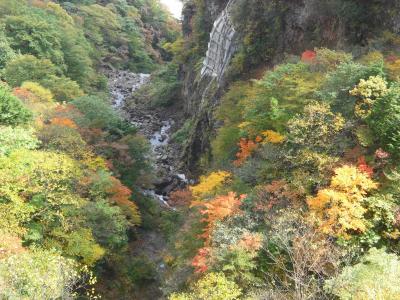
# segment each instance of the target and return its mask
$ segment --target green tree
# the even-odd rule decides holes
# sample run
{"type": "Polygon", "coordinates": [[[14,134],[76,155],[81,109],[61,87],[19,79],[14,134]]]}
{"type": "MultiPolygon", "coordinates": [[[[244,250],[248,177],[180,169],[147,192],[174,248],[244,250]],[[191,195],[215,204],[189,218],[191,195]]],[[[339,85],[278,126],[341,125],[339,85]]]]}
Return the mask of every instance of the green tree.
{"type": "Polygon", "coordinates": [[[62,48],[59,34],[61,33],[44,19],[33,13],[16,16],[9,16],[4,19],[5,27],[5,35],[9,38],[11,47],[15,50],[19,51],[23,54],[30,54],[42,58],[46,58],[50,60],[58,66],[62,67],[64,63],[62,48]]]}
{"type": "Polygon", "coordinates": [[[9,43],[4,34],[4,29],[3,29],[0,24],[0,69],[3,69],[8,61],[10,61],[14,59],[16,55],[15,51],[13,50],[9,44],[9,43]]]}
{"type": "Polygon", "coordinates": [[[32,55],[21,55],[12,60],[7,62],[4,72],[4,76],[7,83],[13,87],[20,86],[23,82],[27,81],[31,81],[40,82],[47,77],[53,75],[57,73],[56,67],[54,65],[50,60],[46,59],[39,59],[32,55]]]}
{"type": "Polygon", "coordinates": [[[77,124],[81,127],[93,128],[106,129],[110,130],[118,127],[121,123],[121,119],[119,115],[113,110],[111,106],[102,99],[95,96],[86,96],[75,99],[72,103],[75,107],[76,106],[83,115],[82,117],[76,120],[77,124]]]}
{"type": "Polygon", "coordinates": [[[325,289],[342,300],[376,300],[374,299],[390,300],[399,299],[400,291],[400,287],[398,283],[398,279],[400,275],[400,262],[398,258],[395,254],[390,254],[386,253],[385,249],[380,249],[372,248],[361,258],[360,262],[352,266],[345,267],[339,275],[325,282],[325,289]]]}
{"type": "Polygon", "coordinates": [[[333,110],[340,112],[346,117],[350,117],[354,116],[354,109],[357,98],[348,93],[359,83],[361,79],[366,79],[372,76],[383,76],[383,64],[364,65],[350,61],[341,63],[338,67],[327,74],[321,89],[317,93],[319,97],[331,104],[333,110]]]}
{"type": "Polygon", "coordinates": [[[111,206],[106,200],[98,200],[95,202],[89,202],[84,208],[84,213],[86,216],[86,220],[88,227],[92,228],[93,234],[99,244],[111,249],[116,248],[126,245],[128,239],[127,235],[128,223],[120,208],[116,206],[111,206]]]}
{"type": "Polygon", "coordinates": [[[77,83],[69,78],[64,76],[59,77],[54,75],[50,75],[40,80],[40,83],[51,91],[56,99],[61,102],[64,101],[71,101],[79,97],[83,96],[83,92],[77,83]]]}
{"type": "Polygon", "coordinates": [[[241,290],[234,282],[227,279],[223,273],[209,273],[193,285],[191,293],[172,294],[169,299],[172,300],[230,300],[239,299],[242,293],[241,290]]]}
{"type": "Polygon", "coordinates": [[[0,260],[0,297],[3,299],[19,299],[23,300],[34,299],[41,299],[45,300],[67,298],[73,297],[75,285],[81,280],[80,275],[77,271],[77,265],[73,260],[62,257],[59,253],[51,251],[35,250],[13,255],[7,258],[0,260]]]}
{"type": "Polygon", "coordinates": [[[400,85],[394,84],[388,91],[386,95],[375,101],[372,110],[371,114],[367,121],[375,136],[382,146],[396,156],[398,155],[400,147],[400,85]]]}
{"type": "Polygon", "coordinates": [[[31,112],[26,108],[20,100],[11,94],[9,90],[5,87],[0,85],[0,125],[15,125],[24,124],[31,120],[32,116],[31,112]]]}

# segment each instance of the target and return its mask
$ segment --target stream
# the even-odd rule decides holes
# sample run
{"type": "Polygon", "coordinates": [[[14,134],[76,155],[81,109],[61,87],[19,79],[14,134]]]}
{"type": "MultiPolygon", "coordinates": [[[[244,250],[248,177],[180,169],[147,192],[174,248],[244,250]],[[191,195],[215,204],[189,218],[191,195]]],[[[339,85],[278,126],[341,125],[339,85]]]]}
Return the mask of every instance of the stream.
{"type": "Polygon", "coordinates": [[[172,129],[175,122],[172,118],[162,118],[160,112],[155,109],[151,109],[138,105],[133,108],[126,105],[128,100],[135,91],[151,80],[150,74],[133,73],[128,71],[114,70],[107,73],[109,81],[109,87],[112,97],[113,108],[119,111],[138,129],[139,133],[147,138],[151,146],[151,151],[149,159],[153,162],[156,178],[154,182],[154,188],[141,191],[146,195],[158,200],[163,207],[170,208],[168,201],[168,194],[173,190],[186,186],[188,182],[186,175],[179,171],[177,166],[179,160],[176,149],[173,147],[171,139],[172,129]]]}
{"type": "MultiPolygon", "coordinates": [[[[139,133],[147,138],[151,147],[148,159],[152,162],[155,175],[153,187],[140,191],[145,195],[154,199],[163,210],[176,210],[168,204],[170,192],[176,189],[185,187],[188,183],[186,176],[179,169],[180,162],[178,149],[172,138],[173,132],[179,124],[172,118],[176,114],[160,109],[150,108],[145,104],[136,103],[132,93],[151,80],[151,75],[118,70],[108,70],[104,72],[108,78],[108,83],[114,109],[120,112],[122,116],[138,129],[139,133]]],[[[155,265],[157,274],[155,280],[141,286],[135,286],[129,299],[145,300],[150,299],[166,299],[162,287],[168,268],[164,261],[164,253],[168,247],[164,234],[155,226],[154,228],[137,228],[137,237],[129,243],[130,257],[145,257],[155,265]]]]}

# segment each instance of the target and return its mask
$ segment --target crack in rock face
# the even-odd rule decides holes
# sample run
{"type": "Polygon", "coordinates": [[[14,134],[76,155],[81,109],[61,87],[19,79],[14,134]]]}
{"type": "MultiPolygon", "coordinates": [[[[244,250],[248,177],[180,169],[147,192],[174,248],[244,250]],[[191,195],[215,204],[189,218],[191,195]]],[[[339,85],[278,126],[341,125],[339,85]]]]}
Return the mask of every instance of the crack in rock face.
{"type": "Polygon", "coordinates": [[[207,75],[221,79],[224,73],[226,68],[229,64],[233,55],[236,50],[236,31],[230,17],[230,9],[235,0],[230,0],[225,9],[221,13],[214,23],[213,28],[210,34],[210,39],[206,56],[203,62],[203,67],[201,71],[201,76],[207,75]]]}

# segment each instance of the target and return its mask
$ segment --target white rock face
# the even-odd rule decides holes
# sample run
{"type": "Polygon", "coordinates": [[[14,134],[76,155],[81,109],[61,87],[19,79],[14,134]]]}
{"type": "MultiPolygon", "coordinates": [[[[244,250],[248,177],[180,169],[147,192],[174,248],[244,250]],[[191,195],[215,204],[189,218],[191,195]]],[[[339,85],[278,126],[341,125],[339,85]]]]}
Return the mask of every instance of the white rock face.
{"type": "Polygon", "coordinates": [[[201,71],[201,76],[208,75],[220,79],[224,73],[227,66],[228,66],[233,55],[236,50],[235,42],[236,32],[230,16],[230,9],[235,0],[230,0],[225,9],[221,13],[214,23],[212,31],[210,35],[210,39],[205,60],[203,62],[203,67],[201,71]]]}

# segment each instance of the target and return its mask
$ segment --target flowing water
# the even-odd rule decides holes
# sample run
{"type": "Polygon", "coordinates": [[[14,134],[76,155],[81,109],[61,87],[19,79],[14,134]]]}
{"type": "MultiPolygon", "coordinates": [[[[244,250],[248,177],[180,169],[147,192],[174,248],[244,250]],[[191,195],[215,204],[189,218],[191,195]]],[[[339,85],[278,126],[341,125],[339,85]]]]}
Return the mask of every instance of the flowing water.
{"type": "Polygon", "coordinates": [[[156,111],[140,108],[139,106],[131,111],[127,112],[126,104],[126,100],[130,98],[133,92],[134,92],[145,84],[149,82],[150,78],[150,74],[139,74],[126,71],[113,71],[108,74],[110,91],[114,108],[124,113],[131,123],[137,127],[140,133],[148,139],[151,146],[151,154],[149,159],[153,161],[157,179],[155,185],[154,189],[143,190],[144,194],[154,198],[163,206],[169,208],[168,201],[168,195],[170,191],[176,188],[185,186],[188,182],[186,176],[177,170],[175,152],[170,146],[171,141],[172,127],[175,122],[171,119],[163,119],[158,115],[156,111]]]}
{"type": "MultiPolygon", "coordinates": [[[[150,158],[154,163],[156,177],[153,189],[143,190],[143,194],[156,200],[166,209],[172,209],[168,202],[170,192],[177,188],[182,188],[191,183],[178,168],[179,161],[178,152],[174,147],[171,138],[174,125],[174,120],[168,117],[161,117],[169,114],[164,113],[158,114],[157,111],[136,105],[126,105],[130,100],[132,93],[151,80],[150,75],[146,74],[137,74],[124,71],[113,70],[107,73],[109,78],[109,86],[113,101],[114,108],[124,114],[129,121],[138,128],[139,132],[148,139],[151,146],[150,158]]],[[[202,103],[214,83],[219,83],[236,49],[235,41],[236,32],[230,17],[230,7],[235,0],[230,0],[215,22],[211,33],[207,54],[201,71],[202,81],[204,77],[206,84],[202,94],[202,103]]],[[[167,241],[157,228],[144,229],[138,228],[138,238],[130,243],[131,255],[138,257],[142,255],[146,256],[155,264],[157,269],[158,279],[135,292],[131,299],[165,299],[165,295],[161,289],[161,284],[165,279],[168,267],[164,264],[163,255],[167,246],[167,241]]]]}
{"type": "Polygon", "coordinates": [[[111,74],[109,84],[113,100],[113,104],[114,108],[118,109],[122,108],[126,97],[127,97],[146,83],[150,80],[150,74],[137,73],[133,73],[126,71],[118,71],[111,74]]]}
{"type": "Polygon", "coordinates": [[[153,151],[157,151],[158,148],[168,145],[168,143],[170,139],[170,134],[172,123],[171,119],[166,121],[163,121],[160,130],[155,132],[152,136],[150,140],[150,143],[152,147],[153,151]]]}

